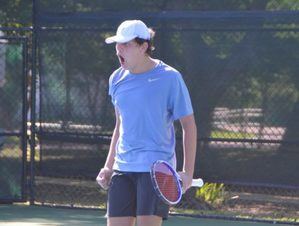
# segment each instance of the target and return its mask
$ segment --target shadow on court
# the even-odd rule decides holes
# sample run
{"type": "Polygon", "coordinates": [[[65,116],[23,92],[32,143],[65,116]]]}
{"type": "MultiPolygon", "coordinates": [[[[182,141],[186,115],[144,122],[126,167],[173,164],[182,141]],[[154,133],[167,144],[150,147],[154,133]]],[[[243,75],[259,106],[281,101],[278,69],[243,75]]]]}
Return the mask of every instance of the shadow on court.
{"type": "MultiPolygon", "coordinates": [[[[16,225],[20,226],[25,225],[31,226],[40,225],[42,226],[47,225],[93,225],[102,226],[106,225],[106,220],[104,216],[104,211],[94,210],[77,209],[57,208],[45,207],[37,206],[15,205],[0,205],[0,225],[16,225]]],[[[210,219],[205,219],[186,217],[170,216],[168,220],[163,222],[163,226],[209,226],[271,226],[271,224],[263,223],[246,222],[230,221],[210,219]]]]}

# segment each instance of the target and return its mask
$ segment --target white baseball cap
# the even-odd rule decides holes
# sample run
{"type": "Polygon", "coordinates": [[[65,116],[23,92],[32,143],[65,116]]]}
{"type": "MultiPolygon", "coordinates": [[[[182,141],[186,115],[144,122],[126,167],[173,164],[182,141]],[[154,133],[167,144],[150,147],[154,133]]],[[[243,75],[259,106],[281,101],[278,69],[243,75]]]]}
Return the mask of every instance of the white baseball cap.
{"type": "Polygon", "coordinates": [[[104,40],[108,44],[114,43],[115,42],[120,43],[124,43],[132,40],[137,37],[142,39],[149,40],[150,40],[150,32],[148,27],[140,20],[126,20],[120,24],[118,28],[115,36],[109,37],[104,40]]]}

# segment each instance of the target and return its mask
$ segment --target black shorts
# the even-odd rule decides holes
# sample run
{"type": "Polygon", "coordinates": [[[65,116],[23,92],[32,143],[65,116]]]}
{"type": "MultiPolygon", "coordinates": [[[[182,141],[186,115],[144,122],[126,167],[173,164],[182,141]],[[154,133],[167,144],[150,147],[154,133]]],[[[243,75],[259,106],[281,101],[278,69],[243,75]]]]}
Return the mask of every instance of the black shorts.
{"type": "Polygon", "coordinates": [[[109,190],[108,191],[108,196],[107,217],[119,217],[130,216],[137,217],[135,216],[153,215],[162,217],[163,219],[167,219],[169,210],[169,206],[162,201],[155,193],[151,180],[150,173],[128,172],[121,172],[117,171],[113,173],[109,190]]]}

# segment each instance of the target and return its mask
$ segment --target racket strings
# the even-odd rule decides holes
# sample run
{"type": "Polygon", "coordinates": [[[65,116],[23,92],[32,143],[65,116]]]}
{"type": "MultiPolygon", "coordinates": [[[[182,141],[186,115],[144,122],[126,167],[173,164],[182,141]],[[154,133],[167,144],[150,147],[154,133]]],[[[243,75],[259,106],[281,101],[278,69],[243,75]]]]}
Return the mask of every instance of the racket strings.
{"type": "Polygon", "coordinates": [[[165,198],[171,202],[175,202],[178,200],[179,196],[179,190],[176,178],[170,173],[168,172],[164,172],[156,171],[155,174],[158,188],[165,198]]]}

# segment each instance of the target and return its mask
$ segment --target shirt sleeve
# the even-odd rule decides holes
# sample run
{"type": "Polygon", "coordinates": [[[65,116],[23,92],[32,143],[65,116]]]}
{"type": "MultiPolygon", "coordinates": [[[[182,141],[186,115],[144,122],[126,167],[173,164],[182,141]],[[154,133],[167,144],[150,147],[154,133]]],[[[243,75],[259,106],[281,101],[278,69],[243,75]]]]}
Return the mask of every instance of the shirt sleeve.
{"type": "Polygon", "coordinates": [[[190,95],[186,85],[180,73],[178,73],[175,80],[173,85],[170,99],[172,116],[174,120],[176,120],[188,115],[193,114],[193,107],[192,107],[190,95]]]}
{"type": "Polygon", "coordinates": [[[109,84],[108,93],[111,97],[111,101],[113,104],[114,105],[115,105],[115,101],[113,100],[115,100],[114,96],[115,90],[115,85],[117,78],[119,70],[120,69],[116,70],[110,75],[109,80],[109,84]]]}

